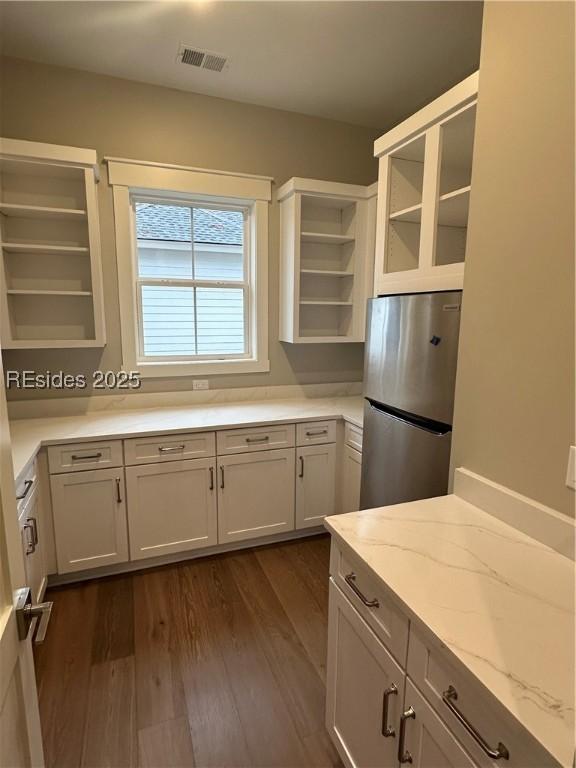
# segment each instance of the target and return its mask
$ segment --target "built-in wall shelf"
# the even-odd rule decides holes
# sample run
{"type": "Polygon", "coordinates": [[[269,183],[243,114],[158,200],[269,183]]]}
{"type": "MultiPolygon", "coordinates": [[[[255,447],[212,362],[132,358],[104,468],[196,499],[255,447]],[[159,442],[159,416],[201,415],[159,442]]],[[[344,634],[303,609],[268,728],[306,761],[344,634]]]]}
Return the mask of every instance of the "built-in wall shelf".
{"type": "Polygon", "coordinates": [[[82,247],[73,246],[53,245],[49,244],[0,242],[0,247],[4,253],[28,253],[48,255],[55,254],[81,255],[89,253],[89,247],[80,246],[82,247]]]}
{"type": "Polygon", "coordinates": [[[7,295],[40,296],[91,296],[93,295],[91,291],[79,291],[57,290],[44,290],[40,289],[36,290],[22,289],[7,289],[7,295]]]}
{"type": "Polygon", "coordinates": [[[46,206],[28,205],[0,202],[0,213],[7,216],[18,218],[43,219],[66,219],[76,221],[81,220],[87,217],[87,211],[82,209],[63,208],[46,206]]]}
{"type": "Polygon", "coordinates": [[[99,232],[96,186],[98,167],[96,152],[92,150],[1,138],[0,145],[0,298],[2,349],[102,347],[105,343],[99,232]]]}
{"type": "Polygon", "coordinates": [[[463,285],[478,86],[478,73],[474,73],[375,141],[375,154],[379,159],[379,185],[374,284],[374,295],[462,289],[463,285]]]}
{"type": "Polygon", "coordinates": [[[330,233],[312,232],[301,232],[301,242],[310,243],[341,245],[354,242],[355,238],[350,236],[330,233]]]}
{"type": "Polygon", "coordinates": [[[400,221],[418,223],[421,221],[422,207],[421,203],[414,205],[395,212],[391,213],[389,217],[391,221],[400,221]]]}
{"type": "Polygon", "coordinates": [[[286,183],[278,192],[281,215],[281,237],[280,340],[292,343],[339,343],[363,341],[367,298],[371,293],[375,229],[376,185],[364,186],[296,178],[286,183]]]}

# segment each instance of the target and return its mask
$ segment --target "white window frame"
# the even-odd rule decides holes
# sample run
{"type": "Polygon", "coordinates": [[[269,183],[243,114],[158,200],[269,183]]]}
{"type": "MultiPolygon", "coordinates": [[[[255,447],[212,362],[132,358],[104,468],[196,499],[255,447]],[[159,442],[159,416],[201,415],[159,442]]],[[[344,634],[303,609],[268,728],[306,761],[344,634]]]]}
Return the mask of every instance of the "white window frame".
{"type": "MultiPolygon", "coordinates": [[[[262,372],[270,371],[268,355],[268,210],[271,197],[271,180],[265,177],[241,176],[227,173],[107,158],[109,178],[113,190],[123,366],[123,370],[139,372],[142,377],[200,376],[262,372]],[[140,345],[142,337],[137,270],[137,241],[134,214],[134,203],[143,199],[152,202],[178,203],[191,206],[228,208],[245,210],[245,254],[246,273],[245,329],[250,342],[243,356],[222,355],[181,358],[143,356],[140,345]]],[[[230,281],[230,287],[240,288],[244,283],[240,281],[230,281]]],[[[205,281],[206,286],[213,287],[215,282],[205,281]]],[[[174,282],[190,285],[190,280],[174,282]]]]}

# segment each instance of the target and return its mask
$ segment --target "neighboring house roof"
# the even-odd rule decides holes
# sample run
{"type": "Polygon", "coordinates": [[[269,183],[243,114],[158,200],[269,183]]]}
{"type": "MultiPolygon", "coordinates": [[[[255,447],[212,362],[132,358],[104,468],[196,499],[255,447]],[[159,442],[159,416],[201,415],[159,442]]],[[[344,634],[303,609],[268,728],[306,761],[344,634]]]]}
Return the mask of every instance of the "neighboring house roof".
{"type": "MultiPolygon", "coordinates": [[[[190,209],[183,206],[163,205],[148,203],[137,203],[136,220],[138,238],[149,240],[191,242],[191,222],[190,209]]],[[[194,208],[193,212],[194,220],[194,242],[201,243],[227,245],[243,245],[243,217],[241,212],[194,208]]]]}

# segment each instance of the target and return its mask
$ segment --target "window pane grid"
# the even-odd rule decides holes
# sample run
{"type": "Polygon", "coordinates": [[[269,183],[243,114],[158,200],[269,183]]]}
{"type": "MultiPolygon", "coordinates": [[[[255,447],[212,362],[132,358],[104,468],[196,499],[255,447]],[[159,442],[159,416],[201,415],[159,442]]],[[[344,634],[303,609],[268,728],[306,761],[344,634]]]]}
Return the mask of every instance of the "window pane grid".
{"type": "Polygon", "coordinates": [[[138,243],[136,280],[139,314],[140,356],[146,359],[175,360],[246,358],[250,353],[250,343],[247,337],[250,290],[245,246],[248,233],[246,210],[179,205],[164,202],[135,200],[136,224],[138,243]]]}

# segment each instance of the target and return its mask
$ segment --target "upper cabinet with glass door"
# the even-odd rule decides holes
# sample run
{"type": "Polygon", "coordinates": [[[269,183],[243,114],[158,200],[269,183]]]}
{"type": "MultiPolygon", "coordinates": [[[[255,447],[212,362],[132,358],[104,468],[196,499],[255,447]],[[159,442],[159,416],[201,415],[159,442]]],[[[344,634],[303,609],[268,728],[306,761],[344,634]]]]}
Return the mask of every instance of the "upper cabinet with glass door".
{"type": "Polygon", "coordinates": [[[478,73],[475,73],[377,140],[375,144],[375,154],[379,159],[378,204],[374,284],[374,295],[461,289],[463,281],[478,83],[478,73]]]}

